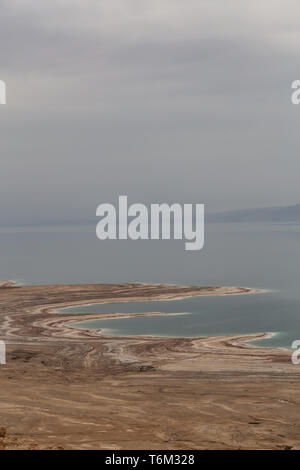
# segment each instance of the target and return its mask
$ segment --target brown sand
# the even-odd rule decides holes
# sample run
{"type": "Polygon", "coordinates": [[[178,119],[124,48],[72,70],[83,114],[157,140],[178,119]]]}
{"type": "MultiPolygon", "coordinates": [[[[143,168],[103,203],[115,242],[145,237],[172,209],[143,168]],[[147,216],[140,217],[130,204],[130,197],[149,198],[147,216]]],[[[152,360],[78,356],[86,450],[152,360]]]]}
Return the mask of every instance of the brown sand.
{"type": "Polygon", "coordinates": [[[131,449],[245,449],[257,448],[276,449],[300,448],[300,394],[300,367],[292,365],[289,351],[281,349],[267,349],[250,346],[245,340],[262,337],[264,333],[240,337],[181,338],[135,337],[113,337],[100,335],[94,331],[71,329],[68,324],[74,320],[99,317],[95,314],[74,316],[53,313],[54,309],[65,306],[105,302],[170,299],[196,295],[222,295],[250,293],[251,289],[156,285],[143,284],[45,286],[15,287],[4,282],[0,287],[0,339],[7,341],[7,365],[0,366],[0,448],[131,449]]]}

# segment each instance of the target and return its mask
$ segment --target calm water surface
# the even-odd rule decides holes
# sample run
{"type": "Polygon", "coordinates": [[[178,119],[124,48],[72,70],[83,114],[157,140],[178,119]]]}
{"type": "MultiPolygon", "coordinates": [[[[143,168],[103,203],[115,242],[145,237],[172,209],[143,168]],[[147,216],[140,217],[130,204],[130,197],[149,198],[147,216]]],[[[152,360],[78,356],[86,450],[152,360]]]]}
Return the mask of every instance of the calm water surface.
{"type": "Polygon", "coordinates": [[[63,227],[0,229],[0,242],[1,252],[0,279],[14,279],[26,284],[97,283],[106,282],[158,282],[201,285],[235,285],[267,289],[265,294],[219,297],[200,297],[168,302],[146,302],[100,305],[68,309],[69,312],[128,313],[157,311],[175,314],[170,316],[118,319],[84,322],[79,326],[99,329],[104,327],[109,333],[130,335],[143,334],[147,335],[192,336],[252,333],[263,331],[278,333],[274,338],[258,342],[262,346],[290,346],[293,340],[300,339],[300,225],[223,224],[207,224],[205,248],[199,252],[186,252],[182,241],[110,241],[100,242],[95,235],[95,227],[63,227]]]}

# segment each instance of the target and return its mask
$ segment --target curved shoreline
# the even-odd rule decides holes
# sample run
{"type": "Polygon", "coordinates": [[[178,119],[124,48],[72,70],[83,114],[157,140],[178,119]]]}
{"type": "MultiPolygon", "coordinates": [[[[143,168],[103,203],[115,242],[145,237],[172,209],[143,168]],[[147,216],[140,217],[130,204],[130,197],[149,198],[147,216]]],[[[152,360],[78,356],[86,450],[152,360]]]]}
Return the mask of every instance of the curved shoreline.
{"type": "MultiPolygon", "coordinates": [[[[105,333],[105,328],[82,328],[74,325],[74,323],[80,323],[86,321],[117,319],[121,318],[126,319],[137,317],[160,316],[165,316],[184,315],[189,313],[146,312],[148,313],[135,313],[131,314],[125,313],[95,314],[78,314],[75,316],[68,315],[68,318],[49,318],[40,322],[35,322],[35,326],[42,326],[50,332],[53,337],[73,339],[98,339],[101,337],[106,339],[137,340],[145,340],[149,339],[154,340],[184,340],[193,342],[195,340],[208,340],[219,338],[220,342],[227,338],[232,338],[231,345],[243,344],[251,348],[257,349],[259,347],[250,343],[254,341],[267,339],[272,337],[277,333],[269,332],[260,332],[248,334],[227,335],[189,336],[145,335],[133,335],[105,333]]],[[[267,348],[274,349],[289,351],[287,348],[267,348]]],[[[57,315],[55,311],[49,309],[48,313],[57,315]]],[[[263,347],[260,349],[266,349],[263,347]]]]}
{"type": "MultiPolygon", "coordinates": [[[[8,297],[8,304],[2,302],[6,315],[0,333],[5,340],[14,339],[43,342],[47,341],[62,340],[98,339],[103,336],[99,334],[99,330],[77,328],[71,324],[91,320],[140,316],[173,315],[163,312],[151,312],[136,314],[80,314],[72,315],[56,311],[66,308],[98,304],[121,303],[153,301],[167,301],[199,296],[218,296],[251,294],[265,292],[258,289],[242,287],[222,286],[184,286],[169,284],[137,283],[111,284],[83,284],[39,286],[20,286],[11,281],[1,281],[2,287],[2,299],[8,297]]],[[[113,338],[113,335],[105,335],[106,338],[113,338]]],[[[125,337],[119,335],[115,338],[125,337]]],[[[0,304],[0,316],[2,310],[0,304]]],[[[135,337],[145,337],[140,335],[135,337]]]]}
{"type": "MultiPolygon", "coordinates": [[[[98,304],[125,303],[133,303],[141,301],[157,301],[161,302],[168,301],[179,300],[187,298],[202,296],[216,296],[239,295],[262,293],[265,291],[257,289],[242,287],[228,287],[224,286],[220,287],[200,287],[197,293],[194,292],[195,287],[191,286],[165,285],[165,287],[182,289],[191,287],[191,292],[186,292],[184,296],[179,292],[170,294],[166,293],[158,295],[154,299],[146,297],[141,300],[139,296],[125,301],[115,297],[112,301],[108,301],[88,303],[76,302],[77,304],[67,305],[58,309],[48,308],[39,310],[43,313],[56,316],[55,320],[51,318],[44,320],[40,323],[36,322],[35,325],[41,326],[47,329],[56,330],[56,333],[67,337],[80,338],[87,335],[90,337],[98,338],[103,331],[102,329],[93,329],[76,327],[74,323],[87,321],[126,318],[156,316],[171,316],[182,313],[152,312],[130,313],[112,313],[102,314],[80,313],[72,315],[72,313],[64,314],[61,310],[82,306],[88,306],[98,304]],[[67,315],[67,317],[62,318],[58,315],[67,315]]],[[[183,336],[169,337],[171,336],[147,335],[115,335],[116,338],[123,337],[128,337],[143,338],[147,337],[156,338],[187,338],[183,336]]],[[[142,286],[156,286],[156,284],[138,283],[142,286]]],[[[103,333],[107,337],[113,338],[114,335],[103,333]]],[[[158,283],[157,286],[162,286],[158,283]]]]}
{"type": "MultiPolygon", "coordinates": [[[[60,319],[56,322],[51,321],[52,328],[54,324],[59,328],[60,325],[64,331],[64,327],[87,332],[91,332],[97,337],[101,334],[112,337],[149,337],[153,338],[157,337],[162,338],[195,338],[198,336],[190,337],[181,336],[138,335],[112,335],[109,333],[105,333],[105,328],[82,328],[75,325],[76,323],[87,322],[97,320],[117,319],[121,318],[126,319],[137,317],[165,316],[184,315],[190,314],[190,312],[150,312],[128,313],[120,313],[116,312],[112,313],[90,313],[80,313],[72,315],[72,313],[68,313],[68,320],[64,321],[62,325],[60,319]]],[[[161,296],[156,299],[143,299],[143,302],[148,301],[156,301],[160,302],[178,300],[194,297],[203,296],[214,296],[239,295],[263,293],[266,291],[257,288],[237,287],[213,287],[213,291],[209,290],[196,294],[182,296],[174,295],[172,297],[166,296],[161,296]]],[[[45,310],[46,313],[58,315],[64,314],[63,310],[81,306],[85,307],[95,305],[94,303],[84,304],[79,304],[57,309],[50,309],[45,310]]],[[[125,303],[133,303],[141,301],[139,300],[132,300],[124,302],[118,302],[118,300],[114,300],[113,302],[102,302],[98,304],[125,303]]],[[[141,283],[139,284],[147,286],[147,283],[141,283]]],[[[177,285],[168,285],[172,287],[177,285]]],[[[258,336],[262,333],[258,332],[258,336]]],[[[212,289],[210,288],[202,288],[205,289],[212,289]]]]}
{"type": "MultiPolygon", "coordinates": [[[[51,340],[55,338],[54,329],[59,339],[81,338],[84,332],[85,337],[99,338],[99,334],[95,335],[94,330],[84,330],[70,326],[71,322],[76,323],[80,321],[109,318],[118,318],[114,316],[99,314],[84,314],[76,315],[66,314],[56,311],[66,308],[98,304],[120,303],[177,300],[190,297],[201,296],[212,296],[241,295],[264,292],[261,290],[252,288],[225,286],[184,286],[168,284],[138,283],[110,284],[84,284],[37,286],[19,286],[13,281],[0,281],[1,297],[8,298],[8,304],[2,303],[6,311],[5,321],[1,329],[1,335],[23,338],[29,336],[31,341],[35,339],[39,341],[47,339],[47,331],[51,329],[51,340]],[[32,334],[32,330],[38,331],[38,337],[32,334]],[[16,303],[20,311],[14,312],[16,303]],[[22,301],[25,305],[22,310],[22,301]],[[29,317],[33,322],[28,322],[29,317]],[[66,331],[67,327],[70,331],[66,331]]],[[[157,315],[168,315],[163,312],[153,312],[157,315]]],[[[152,313],[141,313],[142,316],[148,316],[152,313]]],[[[0,304],[0,316],[2,310],[0,304]]]]}
{"type": "MultiPolygon", "coordinates": [[[[300,370],[291,363],[291,351],[276,348],[262,348],[245,342],[267,337],[268,333],[248,335],[189,338],[138,336],[119,336],[99,335],[97,330],[83,330],[71,327],[70,323],[94,318],[92,314],[76,315],[54,313],[57,309],[76,305],[170,299],[203,295],[231,295],[251,293],[251,289],[136,284],[48,286],[21,286],[0,288],[0,336],[7,344],[7,365],[1,368],[0,398],[1,402],[0,427],[5,427],[8,437],[3,439],[4,448],[55,448],[59,446],[68,449],[144,449],[271,448],[300,447],[299,439],[300,427],[296,414],[299,396],[300,370]]],[[[158,316],[162,312],[150,312],[158,316]]]]}

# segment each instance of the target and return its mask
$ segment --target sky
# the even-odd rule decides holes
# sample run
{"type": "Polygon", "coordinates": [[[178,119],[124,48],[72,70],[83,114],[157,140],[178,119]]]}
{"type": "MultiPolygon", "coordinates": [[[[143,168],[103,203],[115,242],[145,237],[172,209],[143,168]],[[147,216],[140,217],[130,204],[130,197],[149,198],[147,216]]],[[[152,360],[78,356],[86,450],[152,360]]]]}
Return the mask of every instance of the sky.
{"type": "Polygon", "coordinates": [[[251,207],[276,206],[299,203],[300,143],[300,106],[291,105],[291,82],[300,78],[299,52],[300,36],[300,2],[296,0],[154,0],[0,0],[0,78],[7,84],[7,105],[0,105],[0,225],[67,223],[94,220],[97,205],[104,202],[116,203],[119,195],[128,195],[129,201],[148,204],[157,202],[204,203],[210,212],[251,207]]]}

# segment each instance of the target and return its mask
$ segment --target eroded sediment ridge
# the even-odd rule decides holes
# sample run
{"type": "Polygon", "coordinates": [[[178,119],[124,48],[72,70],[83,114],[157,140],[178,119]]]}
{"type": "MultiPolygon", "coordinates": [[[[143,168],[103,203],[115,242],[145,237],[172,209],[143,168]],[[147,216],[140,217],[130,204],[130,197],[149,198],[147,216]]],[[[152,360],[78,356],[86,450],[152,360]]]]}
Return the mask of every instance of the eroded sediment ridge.
{"type": "MultiPolygon", "coordinates": [[[[0,339],[7,341],[7,365],[1,368],[0,407],[0,448],[56,448],[60,446],[69,449],[171,449],[298,448],[300,431],[299,402],[300,369],[291,364],[290,352],[282,349],[254,347],[244,341],[266,337],[267,332],[253,335],[193,338],[145,337],[116,337],[100,335],[98,331],[72,328],[71,324],[76,321],[106,317],[102,314],[73,315],[54,312],[63,307],[102,303],[176,299],[189,296],[245,294],[258,291],[247,288],[175,286],[159,284],[124,284],[52,286],[15,286],[10,282],[3,281],[0,285],[0,339]]],[[[164,312],[152,312],[156,316],[164,312]]]]}
{"type": "MultiPolygon", "coordinates": [[[[1,293],[0,314],[2,319],[0,333],[3,339],[14,339],[36,341],[58,338],[73,339],[85,337],[96,337],[97,332],[91,330],[71,329],[69,327],[72,322],[77,321],[110,318],[110,315],[83,314],[79,315],[61,314],[56,314],[56,310],[64,307],[115,302],[125,302],[173,300],[187,297],[200,296],[213,296],[245,294],[259,292],[259,290],[241,287],[207,287],[136,283],[112,284],[64,285],[50,286],[16,286],[10,281],[0,281],[1,293]]],[[[156,312],[152,315],[165,313],[156,312]]]]}

